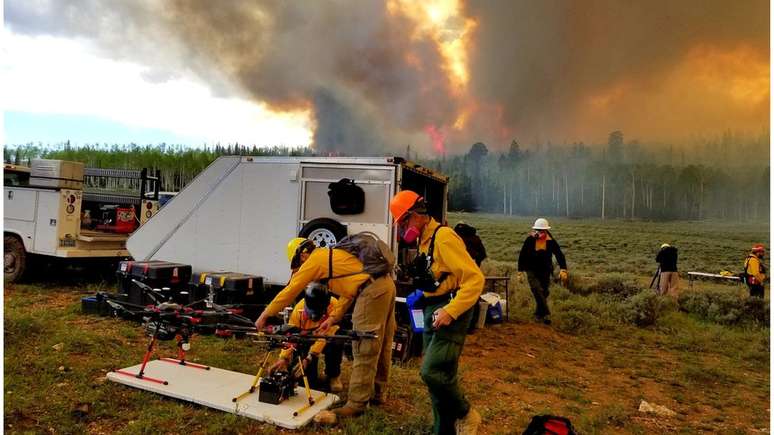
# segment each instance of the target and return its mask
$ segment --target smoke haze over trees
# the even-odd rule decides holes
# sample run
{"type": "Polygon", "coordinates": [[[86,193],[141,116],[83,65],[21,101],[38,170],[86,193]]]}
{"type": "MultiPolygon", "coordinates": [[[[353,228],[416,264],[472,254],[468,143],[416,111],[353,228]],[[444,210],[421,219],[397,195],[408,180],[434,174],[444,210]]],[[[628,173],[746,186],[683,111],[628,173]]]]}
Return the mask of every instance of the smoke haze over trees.
{"type": "Polygon", "coordinates": [[[770,199],[769,170],[769,134],[745,135],[727,132],[717,138],[698,140],[688,148],[641,143],[635,139],[626,143],[624,133],[618,130],[611,133],[605,146],[589,146],[582,143],[568,145],[534,144],[525,147],[514,140],[505,153],[490,153],[482,143],[475,143],[466,154],[448,158],[423,160],[424,165],[450,175],[450,208],[455,210],[482,211],[512,215],[650,219],[688,219],[769,220],[770,199]]]}
{"type": "MultiPolygon", "coordinates": [[[[436,158],[408,157],[450,176],[449,205],[452,210],[479,211],[509,215],[586,217],[640,219],[717,219],[743,221],[769,220],[769,132],[753,135],[728,132],[713,138],[696,138],[689,148],[627,139],[624,132],[617,130],[609,134],[608,143],[599,145],[534,143],[525,145],[513,140],[505,152],[492,151],[482,141],[471,145],[467,153],[436,158]]],[[[163,190],[178,191],[220,155],[315,155],[314,150],[232,145],[193,149],[163,144],[158,146],[125,145],[73,147],[68,144],[53,147],[30,144],[4,147],[5,162],[27,164],[36,157],[83,161],[88,167],[150,169],[162,170],[163,190]]]]}

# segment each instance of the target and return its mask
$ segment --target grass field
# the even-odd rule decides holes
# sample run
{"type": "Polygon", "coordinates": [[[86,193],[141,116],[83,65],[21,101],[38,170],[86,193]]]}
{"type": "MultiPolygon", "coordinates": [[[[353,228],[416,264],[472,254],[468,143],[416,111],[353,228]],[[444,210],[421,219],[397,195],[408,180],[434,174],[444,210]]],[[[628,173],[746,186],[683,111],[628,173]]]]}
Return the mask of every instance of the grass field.
{"type": "MultiPolygon", "coordinates": [[[[725,268],[737,273],[752,242],[768,243],[769,225],[710,223],[658,223],[552,220],[553,232],[567,254],[572,280],[570,290],[553,286],[550,299],[555,323],[550,327],[530,322],[533,301],[524,283],[512,282],[511,323],[489,327],[469,336],[461,363],[462,385],[469,399],[485,418],[481,433],[494,434],[521,433],[533,414],[550,413],[569,417],[580,433],[748,433],[769,432],[769,302],[748,301],[741,286],[698,282],[690,289],[683,280],[683,292],[677,301],[654,297],[646,288],[653,272],[655,251],[664,240],[680,248],[680,270],[718,271],[725,268]],[[668,407],[677,415],[664,417],[637,412],[641,400],[668,407]]],[[[288,431],[104,381],[107,370],[139,363],[145,341],[141,328],[134,323],[80,314],[80,297],[113,286],[90,278],[73,277],[6,286],[5,295],[4,417],[6,433],[283,433],[288,431]]],[[[430,423],[430,405],[415,360],[403,366],[394,366],[390,402],[332,430],[313,426],[295,433],[396,434],[426,434],[430,423]]],[[[478,228],[491,256],[482,267],[489,274],[513,274],[516,254],[533,219],[451,214],[451,225],[462,219],[478,228]]],[[[264,351],[244,340],[196,337],[191,355],[193,359],[227,369],[252,373],[264,351]]],[[[163,342],[160,352],[172,355],[174,343],[163,342]]],[[[346,376],[350,363],[343,363],[346,376]]]]}

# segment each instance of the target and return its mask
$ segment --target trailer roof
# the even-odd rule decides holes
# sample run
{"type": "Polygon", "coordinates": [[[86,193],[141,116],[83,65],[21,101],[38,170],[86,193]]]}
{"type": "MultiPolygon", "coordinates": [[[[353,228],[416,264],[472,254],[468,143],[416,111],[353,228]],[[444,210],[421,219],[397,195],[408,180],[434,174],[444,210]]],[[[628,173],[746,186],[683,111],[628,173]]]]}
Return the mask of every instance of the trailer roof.
{"type": "Polygon", "coordinates": [[[365,165],[374,165],[395,166],[400,165],[411,170],[436,179],[445,183],[448,182],[448,177],[431,169],[397,156],[373,157],[342,157],[336,156],[332,157],[312,156],[243,156],[241,160],[244,163],[258,163],[262,162],[271,163],[294,163],[296,162],[303,163],[340,164],[365,165]]]}

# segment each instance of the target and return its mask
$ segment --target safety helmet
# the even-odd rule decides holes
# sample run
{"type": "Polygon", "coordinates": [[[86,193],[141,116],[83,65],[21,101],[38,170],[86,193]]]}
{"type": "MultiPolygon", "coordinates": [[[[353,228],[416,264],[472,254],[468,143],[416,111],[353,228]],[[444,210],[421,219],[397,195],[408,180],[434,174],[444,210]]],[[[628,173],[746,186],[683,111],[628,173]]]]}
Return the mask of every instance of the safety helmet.
{"type": "Polygon", "coordinates": [[[287,257],[289,262],[291,262],[297,251],[299,247],[303,242],[308,239],[301,237],[295,237],[288,242],[287,247],[287,257]]]}
{"type": "Polygon", "coordinates": [[[660,247],[661,249],[671,246],[667,243],[663,243],[660,247]]]}
{"type": "Polygon", "coordinates": [[[759,244],[755,244],[752,249],[752,252],[756,253],[759,252],[765,252],[765,247],[763,244],[757,243],[759,244]]]}
{"type": "Polygon", "coordinates": [[[390,210],[394,218],[394,222],[398,222],[406,213],[414,207],[418,200],[423,199],[420,195],[410,190],[402,190],[393,197],[390,202],[390,210]]]}
{"type": "Polygon", "coordinates": [[[301,257],[304,252],[309,254],[316,249],[316,246],[312,240],[301,238],[295,238],[288,244],[288,248],[290,248],[291,244],[295,245],[295,249],[290,258],[290,266],[292,270],[294,270],[300,267],[302,263],[302,259],[301,257]],[[301,241],[298,243],[293,243],[297,240],[301,241]]]}
{"type": "Polygon", "coordinates": [[[314,321],[320,321],[326,313],[327,313],[331,298],[326,286],[319,282],[313,282],[306,286],[304,294],[304,309],[307,316],[314,321]]]}
{"type": "Polygon", "coordinates": [[[532,229],[539,230],[548,230],[551,228],[547,219],[543,218],[538,218],[535,222],[532,228],[532,229]]]}

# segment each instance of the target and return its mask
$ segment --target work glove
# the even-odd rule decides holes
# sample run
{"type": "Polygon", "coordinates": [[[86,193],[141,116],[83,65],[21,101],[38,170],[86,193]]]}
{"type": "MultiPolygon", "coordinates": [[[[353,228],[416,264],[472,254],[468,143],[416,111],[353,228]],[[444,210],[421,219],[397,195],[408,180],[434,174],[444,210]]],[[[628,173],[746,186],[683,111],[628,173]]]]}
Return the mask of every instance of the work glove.
{"type": "Polygon", "coordinates": [[[523,283],[524,279],[524,272],[520,272],[522,271],[518,272],[517,273],[518,282],[521,283],[519,284],[523,283]]]}
{"type": "Polygon", "coordinates": [[[334,326],[336,322],[332,316],[328,316],[318,327],[315,331],[315,334],[320,335],[324,335],[330,328],[334,326]]]}
{"type": "Polygon", "coordinates": [[[310,362],[313,357],[310,355],[305,358],[301,360],[301,363],[296,365],[294,370],[293,373],[293,377],[299,379],[297,378],[302,378],[305,373],[310,362]],[[303,374],[302,371],[302,365],[303,367],[303,374]]]}
{"type": "Polygon", "coordinates": [[[268,371],[268,375],[270,375],[276,371],[287,371],[288,362],[287,360],[283,358],[279,358],[273,365],[269,367],[268,371]]]}
{"type": "Polygon", "coordinates": [[[567,270],[565,269],[561,269],[559,275],[560,281],[562,285],[562,286],[567,287],[568,283],[568,279],[569,279],[567,270]]]}
{"type": "Polygon", "coordinates": [[[423,291],[419,290],[415,290],[415,291],[409,294],[406,298],[406,303],[409,309],[421,308],[421,303],[424,296],[423,291]]]}

